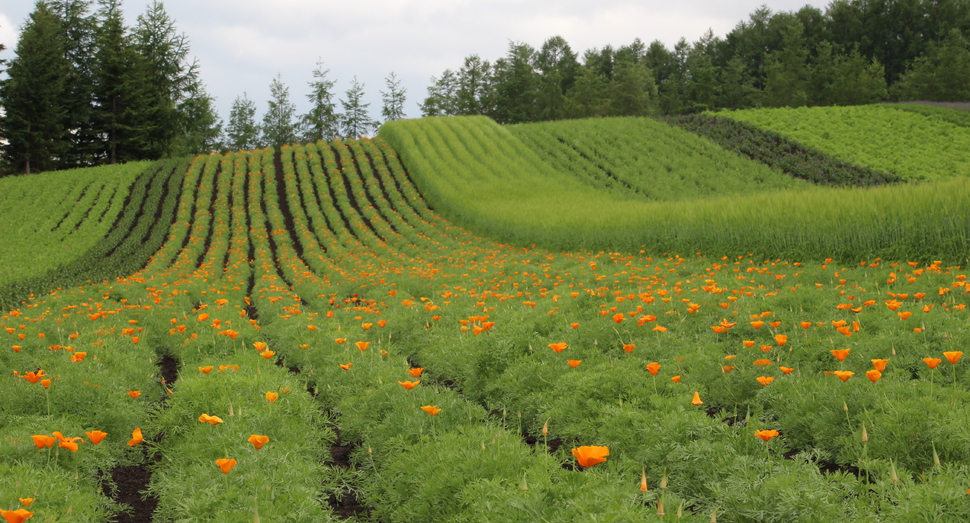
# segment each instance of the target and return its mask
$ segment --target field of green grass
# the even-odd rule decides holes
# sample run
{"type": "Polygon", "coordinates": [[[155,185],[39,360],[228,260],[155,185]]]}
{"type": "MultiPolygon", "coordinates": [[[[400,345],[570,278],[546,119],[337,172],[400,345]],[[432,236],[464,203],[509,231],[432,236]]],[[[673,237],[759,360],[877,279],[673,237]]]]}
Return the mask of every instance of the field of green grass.
{"type": "MultiPolygon", "coordinates": [[[[593,170],[558,170],[553,148],[534,148],[516,134],[537,129],[500,127],[480,118],[450,118],[388,124],[377,139],[324,142],[200,157],[141,170],[129,194],[145,212],[120,211],[116,229],[91,243],[134,254],[134,237],[154,241],[150,257],[107,267],[96,280],[36,292],[33,299],[0,312],[0,510],[30,512],[34,521],[107,522],[120,510],[115,479],[131,469],[151,477],[145,491],[154,505],[130,509],[155,521],[352,521],[382,523],[424,521],[728,521],[958,521],[970,518],[969,370],[961,349],[970,343],[966,257],[965,179],[873,189],[792,188],[716,198],[649,201],[583,177],[593,170]],[[745,209],[718,223],[712,210],[718,205],[745,209]],[[719,235],[731,238],[716,254],[699,243],[719,235]],[[671,250],[639,246],[664,233],[671,250]],[[898,213],[919,198],[937,198],[932,205],[898,213]],[[816,250],[790,250],[801,241],[816,250]],[[767,229],[780,243],[764,243],[767,229]]],[[[634,186],[636,161],[658,165],[644,153],[625,155],[636,143],[596,139],[601,164],[634,186]]],[[[719,163],[721,154],[687,135],[695,157],[661,159],[688,171],[719,163]]],[[[579,128],[563,125],[554,131],[578,140],[579,128]]],[[[23,225],[36,231],[44,217],[37,213],[23,225]]],[[[655,121],[645,125],[647,136],[663,136],[655,121]]]]}

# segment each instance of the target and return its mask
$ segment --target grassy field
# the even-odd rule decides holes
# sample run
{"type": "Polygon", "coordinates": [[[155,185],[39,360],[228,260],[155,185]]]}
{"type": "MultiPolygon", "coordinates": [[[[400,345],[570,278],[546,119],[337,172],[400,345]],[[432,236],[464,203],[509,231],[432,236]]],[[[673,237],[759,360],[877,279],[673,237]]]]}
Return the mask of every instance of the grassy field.
{"type": "MultiPolygon", "coordinates": [[[[433,119],[387,127],[396,146],[381,139],[308,144],[195,158],[157,207],[172,210],[172,221],[154,221],[147,235],[162,238],[148,261],[125,277],[53,290],[0,314],[0,411],[0,510],[32,512],[35,520],[107,522],[120,507],[111,495],[114,473],[131,468],[149,473],[155,521],[696,521],[829,521],[836,517],[854,521],[962,520],[969,517],[970,455],[967,435],[970,377],[961,351],[970,341],[967,305],[970,298],[965,262],[925,259],[926,250],[904,242],[894,258],[861,255],[892,189],[788,189],[790,216],[825,216],[825,205],[853,196],[845,215],[857,232],[803,258],[754,254],[752,229],[772,226],[751,201],[770,209],[777,192],[749,196],[747,230],[733,232],[739,249],[728,256],[689,249],[663,251],[510,245],[483,234],[500,222],[535,236],[541,216],[590,218],[593,206],[556,207],[584,190],[603,215],[637,208],[684,213],[698,202],[620,200],[552,167],[507,130],[476,119],[433,119]],[[813,213],[793,206],[796,194],[822,194],[813,213]],[[501,211],[530,198],[533,212],[502,218],[501,211]]],[[[927,183],[905,187],[896,208],[931,187],[943,203],[957,188],[927,183]]],[[[811,225],[799,239],[821,248],[822,229],[811,225]]],[[[604,241],[619,237],[606,226],[598,231],[604,241]]],[[[941,232],[922,246],[939,248],[941,232]]]]}

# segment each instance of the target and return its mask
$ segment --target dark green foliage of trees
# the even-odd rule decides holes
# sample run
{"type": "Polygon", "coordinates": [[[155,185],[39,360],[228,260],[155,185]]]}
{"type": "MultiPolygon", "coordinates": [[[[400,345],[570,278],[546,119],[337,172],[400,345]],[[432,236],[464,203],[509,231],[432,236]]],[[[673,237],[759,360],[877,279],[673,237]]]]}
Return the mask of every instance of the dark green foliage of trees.
{"type": "Polygon", "coordinates": [[[459,71],[448,70],[433,80],[421,109],[424,115],[484,114],[501,123],[618,115],[685,114],[709,110],[814,105],[854,105],[896,100],[970,101],[970,3],[966,0],[834,0],[824,11],[808,5],[794,12],[774,12],[763,4],[721,39],[709,31],[692,43],[682,38],[671,48],[656,40],[648,46],[638,39],[626,46],[589,49],[578,56],[561,36],[551,37],[537,50],[525,43],[511,43],[505,56],[491,64],[472,54],[459,71]]]}
{"type": "Polygon", "coordinates": [[[197,64],[188,60],[189,50],[187,38],[178,32],[159,1],[151,2],[145,14],[138,16],[135,27],[124,26],[120,0],[98,0],[95,10],[90,0],[40,0],[29,17],[0,91],[0,102],[7,114],[0,122],[0,132],[7,141],[0,149],[4,172],[19,173],[203,153],[219,148],[220,123],[211,98],[199,79],[197,64]]]}

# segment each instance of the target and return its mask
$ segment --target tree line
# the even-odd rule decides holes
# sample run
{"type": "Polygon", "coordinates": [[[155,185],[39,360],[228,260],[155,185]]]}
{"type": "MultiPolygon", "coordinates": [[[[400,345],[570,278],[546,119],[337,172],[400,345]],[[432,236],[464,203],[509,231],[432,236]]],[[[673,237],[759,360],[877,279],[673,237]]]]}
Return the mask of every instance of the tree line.
{"type": "MultiPolygon", "coordinates": [[[[256,105],[244,95],[234,101],[228,123],[224,124],[202,82],[197,61],[190,59],[189,39],[178,31],[162,2],[155,0],[130,28],[125,25],[119,0],[55,0],[39,0],[23,26],[13,59],[0,65],[8,76],[0,84],[0,173],[28,173],[131,161],[201,154],[232,149],[249,149],[298,141],[360,136],[374,132],[380,123],[370,118],[362,84],[354,79],[338,112],[333,82],[319,63],[307,96],[312,106],[308,114],[299,116],[280,77],[271,82],[271,98],[261,123],[256,122],[256,105]]],[[[384,104],[381,114],[385,121],[404,117],[405,91],[393,72],[387,79],[387,91],[381,91],[384,104]]]]}
{"type": "Polygon", "coordinates": [[[707,110],[816,105],[849,105],[901,100],[970,101],[970,3],[966,0],[835,0],[824,11],[808,5],[797,11],[774,13],[763,5],[721,39],[709,31],[692,44],[682,37],[671,49],[658,40],[648,45],[637,39],[629,45],[589,49],[579,56],[561,36],[550,37],[537,49],[525,43],[511,41],[506,55],[491,63],[474,54],[465,58],[462,66],[433,77],[420,110],[424,116],[482,114],[502,123],[605,116],[696,113],[707,110]]]}

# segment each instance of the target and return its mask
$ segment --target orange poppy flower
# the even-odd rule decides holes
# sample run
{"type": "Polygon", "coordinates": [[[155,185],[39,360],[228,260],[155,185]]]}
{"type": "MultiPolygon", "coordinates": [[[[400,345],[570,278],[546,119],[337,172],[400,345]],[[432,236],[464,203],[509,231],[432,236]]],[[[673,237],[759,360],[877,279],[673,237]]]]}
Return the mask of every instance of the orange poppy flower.
{"type": "Polygon", "coordinates": [[[51,448],[56,440],[56,438],[52,436],[44,435],[33,435],[31,437],[35,445],[39,449],[47,448],[51,448]]]}
{"type": "Polygon", "coordinates": [[[99,430],[93,430],[95,431],[85,432],[89,439],[92,444],[98,444],[109,434],[99,430]]]}
{"type": "Polygon", "coordinates": [[[263,352],[267,348],[267,344],[266,343],[261,341],[258,341],[253,343],[254,348],[259,352],[263,352]]]}
{"type": "Polygon", "coordinates": [[[773,349],[775,347],[771,345],[760,345],[759,347],[762,352],[767,352],[773,349]]]}
{"type": "Polygon", "coordinates": [[[265,392],[265,397],[268,403],[274,403],[278,398],[279,394],[276,392],[270,391],[265,392]]]}
{"type": "Polygon", "coordinates": [[[398,382],[401,386],[408,390],[412,389],[420,383],[420,380],[414,382],[410,381],[398,382]]]}
{"type": "Polygon", "coordinates": [[[866,372],[866,377],[872,381],[874,383],[878,381],[881,378],[882,374],[879,370],[873,369],[870,370],[866,372]]]}
{"type": "Polygon", "coordinates": [[[785,366],[780,366],[779,369],[780,370],[786,375],[791,373],[794,369],[795,368],[783,367],[785,366]]]}
{"type": "Polygon", "coordinates": [[[212,425],[216,425],[225,422],[217,416],[212,416],[204,413],[199,416],[198,421],[205,423],[208,423],[212,425]]]}
{"type": "Polygon", "coordinates": [[[963,353],[962,351],[948,351],[943,353],[944,357],[952,364],[956,364],[959,360],[963,353]]]}
{"type": "Polygon", "coordinates": [[[773,362],[771,360],[765,359],[760,359],[753,362],[753,364],[757,366],[764,366],[771,365],[773,362]]]}
{"type": "Polygon", "coordinates": [[[406,371],[413,377],[420,377],[424,369],[425,368],[418,367],[414,367],[416,368],[406,369],[406,371]]]}
{"type": "Polygon", "coordinates": [[[234,459],[227,459],[223,458],[215,461],[216,464],[224,474],[228,474],[235,465],[236,467],[237,461],[234,459]]]}
{"type": "Polygon", "coordinates": [[[582,360],[567,360],[567,363],[573,368],[575,368],[579,366],[582,362],[582,360]]]}
{"type": "Polygon", "coordinates": [[[609,454],[609,449],[605,446],[581,446],[570,450],[577,459],[578,464],[582,467],[590,467],[606,461],[609,454]]]}
{"type": "Polygon", "coordinates": [[[276,354],[274,351],[267,349],[260,353],[260,355],[266,359],[270,359],[271,358],[276,354]]]}
{"type": "Polygon", "coordinates": [[[928,358],[923,358],[923,360],[927,365],[930,369],[934,369],[943,361],[940,359],[936,358],[932,358],[926,357],[928,358]]]}
{"type": "Polygon", "coordinates": [[[373,323],[362,323],[361,325],[362,329],[367,330],[368,330],[373,327],[373,323]]]}
{"type": "Polygon", "coordinates": [[[83,362],[83,361],[87,355],[87,353],[85,352],[80,351],[72,353],[70,358],[72,362],[83,362]]]}
{"type": "Polygon", "coordinates": [[[899,316],[900,320],[905,320],[911,317],[913,312],[909,311],[904,311],[902,312],[897,312],[898,317],[899,316]]]}
{"type": "Polygon", "coordinates": [[[338,345],[346,342],[346,338],[335,338],[335,341],[338,345]]]}
{"type": "Polygon", "coordinates": [[[563,351],[564,349],[568,347],[568,344],[564,342],[560,342],[558,343],[552,343],[547,345],[553,350],[553,351],[558,353],[563,351]]]}
{"type": "Polygon", "coordinates": [[[671,381],[675,383],[680,383],[681,379],[681,377],[680,375],[676,375],[676,376],[671,377],[671,381]]]}
{"type": "Polygon", "coordinates": [[[359,341],[355,343],[356,346],[359,350],[364,351],[369,347],[370,342],[360,341],[359,341]]]}
{"type": "Polygon", "coordinates": [[[339,364],[340,368],[344,369],[345,370],[349,370],[349,369],[353,364],[351,361],[350,363],[344,364],[339,364]]]}
{"type": "Polygon", "coordinates": [[[42,379],[40,382],[43,387],[44,388],[48,390],[51,384],[51,380],[49,379],[42,379]]]}
{"type": "Polygon", "coordinates": [[[249,437],[247,441],[253,444],[256,450],[262,449],[262,446],[270,441],[269,437],[265,435],[258,435],[254,434],[249,437]]]}
{"type": "Polygon", "coordinates": [[[570,323],[570,326],[574,329],[578,329],[580,325],[579,323],[570,323]]]}
{"type": "Polygon", "coordinates": [[[620,323],[625,319],[625,315],[621,313],[616,313],[612,318],[615,323],[620,323]]]}
{"type": "Polygon", "coordinates": [[[27,519],[31,517],[34,513],[23,508],[12,511],[0,509],[0,515],[9,523],[23,523],[27,519]]]}
{"type": "Polygon", "coordinates": [[[436,406],[428,405],[420,407],[420,408],[430,415],[435,416],[442,410],[436,406]]]}
{"type": "Polygon", "coordinates": [[[650,373],[650,374],[655,376],[659,371],[661,367],[661,365],[657,362],[653,362],[647,365],[646,364],[646,368],[650,373]]]}
{"type": "Polygon", "coordinates": [[[697,406],[702,405],[703,403],[700,398],[699,393],[700,392],[695,391],[693,395],[693,398],[691,404],[697,406]]]}
{"type": "Polygon", "coordinates": [[[636,348],[635,344],[623,344],[622,346],[623,350],[627,352],[628,353],[632,353],[632,351],[636,348]]]}
{"type": "Polygon", "coordinates": [[[844,361],[850,353],[851,349],[834,349],[830,351],[833,355],[838,361],[844,361]]]}
{"type": "Polygon", "coordinates": [[[885,371],[886,366],[889,361],[888,359],[872,359],[871,361],[875,370],[882,372],[885,371]]]}
{"type": "Polygon", "coordinates": [[[722,372],[725,373],[731,372],[736,367],[732,366],[722,366],[722,372]]]}
{"type": "Polygon", "coordinates": [[[743,343],[745,347],[750,348],[755,344],[755,341],[751,340],[743,340],[742,343],[743,343]]]}
{"type": "Polygon", "coordinates": [[[773,377],[760,376],[756,378],[759,383],[763,386],[766,386],[774,381],[775,378],[773,377]]]}
{"type": "Polygon", "coordinates": [[[211,366],[198,367],[198,370],[203,373],[206,374],[210,373],[213,369],[214,367],[210,365],[211,366]]]}
{"type": "Polygon", "coordinates": [[[19,352],[22,350],[22,346],[17,345],[13,345],[12,348],[14,352],[19,352]]]}
{"type": "Polygon", "coordinates": [[[854,375],[854,372],[850,371],[844,371],[838,370],[840,371],[834,371],[833,374],[835,375],[844,382],[846,382],[850,377],[854,375]]]}
{"type": "Polygon", "coordinates": [[[203,313],[197,316],[197,321],[201,322],[205,321],[209,318],[209,314],[205,313],[203,313]]]}
{"type": "Polygon", "coordinates": [[[20,376],[29,382],[33,384],[37,383],[41,378],[45,375],[43,370],[37,371],[32,371],[20,376]]]}
{"type": "Polygon", "coordinates": [[[30,505],[37,499],[35,498],[18,498],[18,501],[25,507],[30,507],[30,505]]]}
{"type": "Polygon", "coordinates": [[[127,394],[134,399],[137,399],[141,394],[141,392],[136,390],[132,391],[128,391],[127,394]]]}
{"type": "Polygon", "coordinates": [[[659,332],[666,332],[668,329],[665,327],[658,325],[654,327],[653,328],[652,330],[659,332]]]}
{"type": "Polygon", "coordinates": [[[807,329],[811,327],[812,326],[812,322],[802,321],[804,322],[800,322],[799,324],[802,328],[807,329]]]}
{"type": "Polygon", "coordinates": [[[756,329],[760,329],[765,323],[764,321],[758,320],[756,321],[749,322],[751,326],[756,329]]]}
{"type": "Polygon", "coordinates": [[[774,338],[779,347],[780,346],[784,346],[787,342],[788,338],[787,335],[779,334],[778,334],[774,336],[774,338]]]}
{"type": "Polygon", "coordinates": [[[66,448],[72,452],[76,452],[79,448],[77,441],[82,439],[78,437],[76,438],[66,438],[65,440],[58,443],[58,446],[62,448],[66,448]]]}
{"type": "Polygon", "coordinates": [[[142,432],[140,428],[135,428],[132,433],[132,437],[128,443],[128,446],[134,446],[143,442],[143,436],[142,432]]]}
{"type": "Polygon", "coordinates": [[[771,429],[773,430],[759,430],[754,433],[754,436],[759,438],[766,442],[770,441],[773,438],[779,436],[779,431],[771,429]]]}

